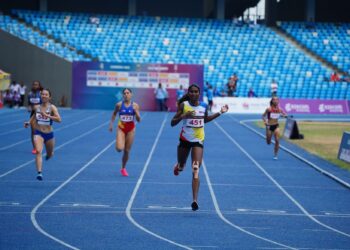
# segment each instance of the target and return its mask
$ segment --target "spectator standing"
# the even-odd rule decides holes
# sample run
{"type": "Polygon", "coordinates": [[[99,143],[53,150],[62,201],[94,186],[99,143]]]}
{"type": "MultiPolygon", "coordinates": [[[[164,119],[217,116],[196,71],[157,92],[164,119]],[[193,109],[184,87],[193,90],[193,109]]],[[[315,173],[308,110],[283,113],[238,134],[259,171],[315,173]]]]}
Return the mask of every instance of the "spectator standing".
{"type": "Polygon", "coordinates": [[[229,79],[228,83],[227,84],[227,96],[235,96],[235,94],[237,86],[238,78],[235,72],[229,79]]]}
{"type": "Polygon", "coordinates": [[[11,89],[7,89],[3,94],[3,101],[5,106],[12,108],[13,104],[13,96],[10,90],[11,89]]]}
{"type": "Polygon", "coordinates": [[[27,88],[23,83],[22,81],[19,89],[20,98],[20,102],[19,106],[22,107],[24,105],[24,101],[26,92],[26,88],[27,88]]]}
{"type": "Polygon", "coordinates": [[[14,91],[12,95],[12,105],[16,108],[18,108],[21,102],[21,97],[19,93],[20,92],[14,91]]]}
{"type": "Polygon", "coordinates": [[[166,99],[166,94],[163,88],[161,83],[159,83],[157,88],[154,91],[158,111],[163,111],[164,107],[165,97],[166,99]]]}
{"type": "Polygon", "coordinates": [[[340,80],[340,78],[337,72],[336,72],[332,73],[332,74],[330,78],[331,81],[334,82],[339,82],[340,80]]]}
{"type": "Polygon", "coordinates": [[[277,82],[274,80],[272,80],[272,82],[270,86],[271,88],[271,95],[272,97],[277,96],[278,86],[277,82]]]}
{"type": "Polygon", "coordinates": [[[250,98],[254,97],[258,97],[257,96],[252,87],[251,87],[248,92],[247,96],[250,98]]]}
{"type": "Polygon", "coordinates": [[[207,93],[208,104],[208,111],[211,112],[212,110],[213,102],[213,98],[214,94],[213,87],[210,85],[209,85],[207,91],[206,95],[207,93]]]}
{"type": "Polygon", "coordinates": [[[176,99],[178,100],[185,94],[185,90],[184,90],[182,85],[181,84],[179,88],[176,92],[176,99]]]}
{"type": "Polygon", "coordinates": [[[18,94],[20,89],[20,84],[15,81],[14,80],[10,86],[10,90],[12,94],[16,91],[18,94]]]}

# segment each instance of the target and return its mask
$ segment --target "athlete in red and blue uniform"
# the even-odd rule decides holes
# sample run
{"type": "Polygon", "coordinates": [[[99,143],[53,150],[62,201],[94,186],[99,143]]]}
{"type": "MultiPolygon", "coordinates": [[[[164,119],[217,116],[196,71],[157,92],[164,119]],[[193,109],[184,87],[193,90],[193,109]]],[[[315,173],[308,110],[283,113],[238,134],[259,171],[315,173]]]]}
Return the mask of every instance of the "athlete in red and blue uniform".
{"type": "Polygon", "coordinates": [[[123,101],[118,102],[115,106],[111,119],[110,125],[109,126],[109,130],[112,131],[113,129],[113,124],[116,118],[118,111],[119,113],[119,117],[117,129],[116,150],[119,152],[123,151],[121,174],[124,176],[128,176],[126,169],[126,164],[129,158],[129,154],[134,140],[135,130],[135,120],[140,123],[141,119],[139,109],[139,105],[131,100],[132,94],[132,90],[127,88],[123,90],[123,101]]]}

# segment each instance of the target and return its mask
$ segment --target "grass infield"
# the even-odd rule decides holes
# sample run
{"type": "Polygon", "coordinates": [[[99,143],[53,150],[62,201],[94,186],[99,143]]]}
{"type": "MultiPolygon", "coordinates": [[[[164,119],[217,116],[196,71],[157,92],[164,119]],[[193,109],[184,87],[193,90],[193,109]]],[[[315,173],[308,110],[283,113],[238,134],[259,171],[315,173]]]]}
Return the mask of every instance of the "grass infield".
{"type": "MultiPolygon", "coordinates": [[[[299,132],[304,135],[304,139],[300,140],[291,140],[287,139],[288,141],[297,145],[311,153],[321,157],[329,161],[342,168],[344,168],[350,171],[350,164],[338,159],[338,152],[342,137],[344,131],[350,131],[350,123],[344,122],[330,122],[298,121],[299,132]]],[[[283,134],[285,123],[281,121],[280,126],[280,133],[283,134]]],[[[265,127],[262,122],[257,122],[256,125],[260,127],[265,127]]]]}

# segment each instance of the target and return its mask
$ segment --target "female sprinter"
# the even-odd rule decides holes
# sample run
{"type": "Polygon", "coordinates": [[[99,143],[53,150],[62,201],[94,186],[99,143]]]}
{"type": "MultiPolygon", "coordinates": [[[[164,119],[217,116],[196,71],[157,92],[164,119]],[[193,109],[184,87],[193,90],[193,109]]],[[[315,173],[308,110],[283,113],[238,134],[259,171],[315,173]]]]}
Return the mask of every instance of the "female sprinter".
{"type": "MultiPolygon", "coordinates": [[[[33,81],[32,85],[31,90],[28,95],[28,112],[30,112],[30,119],[35,113],[35,111],[36,107],[42,103],[41,98],[41,92],[43,88],[42,87],[40,82],[38,81],[33,81]]],[[[31,140],[33,148],[32,150],[32,154],[36,154],[37,153],[35,148],[34,141],[34,128],[35,127],[31,126],[31,140]]]]}
{"type": "Polygon", "coordinates": [[[176,113],[171,121],[171,126],[175,126],[183,119],[183,124],[180,136],[180,142],[177,149],[177,162],[174,167],[174,175],[178,175],[184,168],[189,154],[191,151],[192,165],[192,187],[193,201],[191,205],[193,211],[198,210],[198,202],[197,204],[199,187],[199,169],[202,164],[204,136],[204,124],[211,121],[220,116],[219,115],[228,111],[228,106],[226,105],[222,107],[220,112],[208,116],[207,104],[199,101],[200,95],[200,89],[198,85],[193,84],[189,86],[188,91],[178,102],[178,108],[176,113]]]}
{"type": "Polygon", "coordinates": [[[36,105],[35,114],[30,118],[29,122],[25,122],[26,129],[30,123],[34,130],[34,143],[36,151],[36,156],[37,180],[43,180],[42,171],[42,153],[43,147],[45,144],[46,152],[46,161],[53,156],[53,151],[55,142],[52,124],[53,121],[57,122],[61,122],[61,118],[56,107],[50,103],[51,96],[51,92],[47,89],[43,89],[41,93],[42,104],[37,106],[36,105]]]}
{"type": "Polygon", "coordinates": [[[272,97],[271,101],[270,102],[270,107],[266,109],[262,116],[263,121],[266,127],[266,141],[268,145],[271,144],[272,133],[273,134],[275,139],[274,154],[274,160],[278,160],[277,156],[279,148],[279,139],[280,135],[279,126],[278,120],[281,116],[286,118],[287,114],[279,107],[279,101],[278,97],[272,97]]]}
{"type": "Polygon", "coordinates": [[[122,159],[121,175],[125,176],[129,176],[126,170],[126,164],[129,158],[129,155],[134,138],[135,132],[135,117],[137,122],[141,121],[139,110],[139,105],[131,100],[132,94],[132,90],[126,87],[123,91],[123,101],[118,102],[115,106],[111,119],[109,127],[109,131],[113,131],[113,124],[116,118],[117,113],[119,112],[119,119],[117,128],[116,149],[119,152],[124,151],[122,159]]]}

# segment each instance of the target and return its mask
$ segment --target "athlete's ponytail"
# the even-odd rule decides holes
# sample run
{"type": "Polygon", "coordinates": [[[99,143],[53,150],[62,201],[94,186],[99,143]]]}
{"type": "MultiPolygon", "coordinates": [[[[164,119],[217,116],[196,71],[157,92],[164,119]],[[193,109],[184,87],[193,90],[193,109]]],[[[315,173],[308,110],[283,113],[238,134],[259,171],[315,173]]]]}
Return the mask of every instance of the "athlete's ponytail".
{"type": "Polygon", "coordinates": [[[178,106],[179,105],[183,102],[191,100],[190,99],[188,93],[184,94],[177,102],[178,106]]]}

